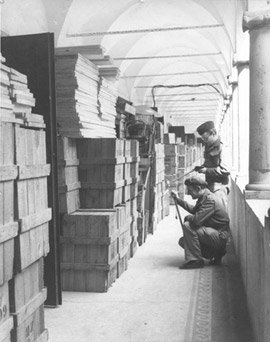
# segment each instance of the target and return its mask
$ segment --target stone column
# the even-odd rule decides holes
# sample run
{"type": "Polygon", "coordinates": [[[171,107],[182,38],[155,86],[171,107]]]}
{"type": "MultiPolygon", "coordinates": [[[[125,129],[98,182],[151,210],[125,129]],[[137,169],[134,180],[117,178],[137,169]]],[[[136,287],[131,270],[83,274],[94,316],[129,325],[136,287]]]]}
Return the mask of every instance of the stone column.
{"type": "Polygon", "coordinates": [[[257,11],[245,12],[243,18],[243,31],[249,30],[250,38],[250,128],[249,166],[249,183],[246,187],[247,190],[260,191],[270,191],[270,48],[270,9],[257,11]]]}
{"type": "Polygon", "coordinates": [[[248,175],[249,165],[249,60],[234,59],[234,65],[237,69],[238,73],[238,111],[237,109],[238,125],[239,129],[238,134],[238,139],[239,151],[238,155],[239,161],[239,177],[244,177],[245,179],[248,175]]]}

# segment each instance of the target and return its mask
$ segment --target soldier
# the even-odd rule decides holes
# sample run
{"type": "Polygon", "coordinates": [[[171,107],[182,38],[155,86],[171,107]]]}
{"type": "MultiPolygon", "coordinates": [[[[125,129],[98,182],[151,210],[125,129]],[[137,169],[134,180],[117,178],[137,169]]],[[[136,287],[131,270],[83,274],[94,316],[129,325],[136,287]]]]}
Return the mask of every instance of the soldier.
{"type": "Polygon", "coordinates": [[[226,244],[228,239],[229,223],[229,218],[225,207],[220,197],[213,193],[207,188],[208,183],[198,176],[193,176],[185,181],[185,185],[187,186],[187,192],[193,199],[197,199],[195,206],[179,198],[175,192],[172,192],[171,195],[179,205],[191,214],[185,217],[183,225],[183,236],[179,241],[180,246],[184,248],[185,252],[185,257],[186,263],[179,267],[182,269],[191,269],[204,267],[204,262],[203,258],[210,259],[210,265],[220,265],[222,258],[226,253],[226,244]]]}
{"type": "Polygon", "coordinates": [[[205,178],[208,184],[209,189],[213,192],[217,192],[222,198],[227,207],[227,198],[229,191],[229,177],[230,173],[226,166],[222,163],[222,151],[223,143],[221,142],[214,125],[214,121],[207,121],[198,127],[197,131],[200,135],[203,141],[205,146],[204,157],[204,163],[200,166],[195,166],[195,171],[200,173],[205,174],[205,178]]]}

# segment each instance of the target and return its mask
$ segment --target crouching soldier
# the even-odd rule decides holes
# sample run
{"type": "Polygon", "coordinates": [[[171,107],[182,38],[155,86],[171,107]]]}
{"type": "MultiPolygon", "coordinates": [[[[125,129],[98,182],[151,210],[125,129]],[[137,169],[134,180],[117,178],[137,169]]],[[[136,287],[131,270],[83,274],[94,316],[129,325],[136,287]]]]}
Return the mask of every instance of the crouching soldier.
{"type": "Polygon", "coordinates": [[[207,188],[208,184],[197,175],[186,180],[185,182],[187,194],[191,195],[192,199],[197,199],[195,206],[179,198],[175,192],[172,192],[171,195],[179,205],[191,214],[185,217],[183,224],[183,236],[179,241],[180,246],[184,248],[185,252],[185,258],[186,262],[179,268],[184,269],[204,268],[204,262],[203,258],[209,259],[211,265],[220,265],[222,258],[226,253],[226,244],[228,239],[229,223],[229,218],[224,204],[221,198],[207,188]]]}

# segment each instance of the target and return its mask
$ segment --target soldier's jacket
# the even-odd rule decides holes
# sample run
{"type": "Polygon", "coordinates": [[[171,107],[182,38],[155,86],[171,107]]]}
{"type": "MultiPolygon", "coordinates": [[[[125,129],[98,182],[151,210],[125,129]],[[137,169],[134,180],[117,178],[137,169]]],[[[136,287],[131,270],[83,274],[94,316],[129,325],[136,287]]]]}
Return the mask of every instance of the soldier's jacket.
{"type": "Polygon", "coordinates": [[[209,146],[205,145],[204,159],[205,159],[203,166],[207,168],[205,176],[206,178],[207,183],[211,186],[211,184],[217,182],[217,183],[228,184],[229,180],[229,177],[230,173],[226,166],[222,163],[221,154],[222,156],[222,148],[223,144],[220,140],[219,137],[213,144],[209,146]]]}
{"type": "Polygon", "coordinates": [[[178,199],[178,204],[191,214],[188,220],[192,227],[196,229],[202,226],[209,227],[222,231],[228,231],[229,227],[229,217],[225,207],[220,197],[214,193],[212,193],[209,189],[205,189],[205,191],[202,197],[198,199],[195,205],[190,204],[182,199],[178,199]]]}

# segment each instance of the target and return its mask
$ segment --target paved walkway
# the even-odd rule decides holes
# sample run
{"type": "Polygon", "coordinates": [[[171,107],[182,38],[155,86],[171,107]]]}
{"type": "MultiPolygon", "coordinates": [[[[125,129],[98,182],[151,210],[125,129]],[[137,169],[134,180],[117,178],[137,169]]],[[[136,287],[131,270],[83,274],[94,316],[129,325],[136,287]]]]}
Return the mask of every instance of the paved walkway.
{"type": "Polygon", "coordinates": [[[45,308],[45,325],[49,332],[49,341],[54,342],[200,342],[253,342],[246,307],[243,289],[231,242],[229,246],[229,252],[224,259],[223,266],[206,266],[202,269],[192,270],[181,270],[177,267],[184,262],[184,252],[177,244],[178,239],[182,235],[178,220],[175,219],[175,208],[171,205],[171,213],[159,225],[154,235],[148,235],[146,242],[137,251],[134,257],[129,260],[128,268],[112,286],[107,293],[85,293],[63,292],[63,305],[58,308],[45,308]]]}

